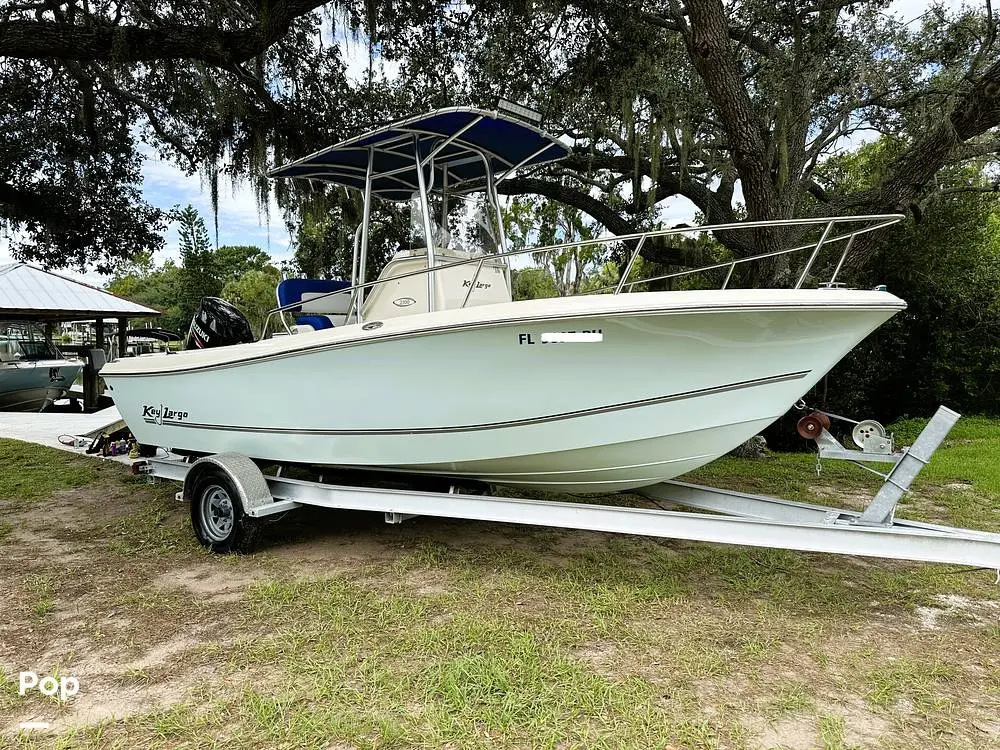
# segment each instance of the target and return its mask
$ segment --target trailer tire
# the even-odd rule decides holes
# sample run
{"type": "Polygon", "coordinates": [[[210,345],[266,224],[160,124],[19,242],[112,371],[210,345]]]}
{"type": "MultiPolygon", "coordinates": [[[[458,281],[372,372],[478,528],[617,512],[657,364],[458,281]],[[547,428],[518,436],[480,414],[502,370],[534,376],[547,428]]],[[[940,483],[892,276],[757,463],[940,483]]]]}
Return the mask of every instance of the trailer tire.
{"type": "Polygon", "coordinates": [[[218,467],[206,467],[198,476],[190,489],[190,511],[193,530],[200,543],[216,554],[247,554],[253,551],[259,532],[259,524],[257,520],[246,515],[235,484],[227,472],[218,467]]]}

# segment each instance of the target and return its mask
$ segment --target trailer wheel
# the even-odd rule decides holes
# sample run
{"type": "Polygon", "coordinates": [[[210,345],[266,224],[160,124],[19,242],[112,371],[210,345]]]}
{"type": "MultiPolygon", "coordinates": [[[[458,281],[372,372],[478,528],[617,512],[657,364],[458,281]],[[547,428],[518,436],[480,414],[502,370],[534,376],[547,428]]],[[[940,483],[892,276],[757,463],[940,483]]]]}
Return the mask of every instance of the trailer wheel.
{"type": "Polygon", "coordinates": [[[202,545],[219,554],[245,554],[251,552],[256,541],[259,529],[256,519],[247,516],[243,509],[239,494],[232,480],[224,470],[210,467],[199,475],[190,491],[190,511],[194,533],[202,545]]]}

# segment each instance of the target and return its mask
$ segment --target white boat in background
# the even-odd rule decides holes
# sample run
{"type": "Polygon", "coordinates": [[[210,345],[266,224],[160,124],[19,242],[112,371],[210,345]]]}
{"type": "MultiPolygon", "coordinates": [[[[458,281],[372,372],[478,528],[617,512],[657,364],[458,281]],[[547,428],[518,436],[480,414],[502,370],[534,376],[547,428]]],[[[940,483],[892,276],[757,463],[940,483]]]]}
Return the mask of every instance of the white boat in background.
{"type": "Polygon", "coordinates": [[[29,322],[0,322],[0,411],[41,411],[66,394],[82,370],[83,364],[80,360],[65,358],[34,324],[29,322]]]}
{"type": "Polygon", "coordinates": [[[206,314],[194,321],[191,334],[203,349],[117,360],[101,371],[119,410],[138,442],[197,455],[234,452],[262,461],[422,474],[560,491],[593,492],[647,487],[686,473],[728,452],[782,415],[861,340],[906,305],[887,291],[838,289],[835,274],[822,288],[802,288],[821,249],[836,246],[846,256],[853,236],[896,222],[899,216],[851,217],[783,222],[815,229],[816,241],[780,251],[808,256],[794,289],[725,289],[741,259],[716,264],[725,276],[721,289],[698,291],[633,291],[648,281],[630,276],[643,243],[657,236],[730,228],[672,229],[587,242],[631,242],[631,257],[620,282],[606,293],[513,302],[509,259],[520,254],[570,248],[573,243],[510,252],[498,221],[495,252],[470,252],[447,245],[431,214],[434,199],[447,216],[449,199],[475,190],[485,192],[495,218],[500,214],[495,184],[517,170],[562,158],[568,151],[559,141],[510,116],[471,108],[453,108],[412,118],[341,143],[273,171],[272,176],[323,180],[365,191],[365,217],[357,235],[351,282],[285,281],[276,313],[296,316],[284,335],[227,346],[226,322],[206,314]],[[409,200],[416,192],[423,242],[397,253],[374,282],[365,284],[370,206],[374,199],[409,200]]]}

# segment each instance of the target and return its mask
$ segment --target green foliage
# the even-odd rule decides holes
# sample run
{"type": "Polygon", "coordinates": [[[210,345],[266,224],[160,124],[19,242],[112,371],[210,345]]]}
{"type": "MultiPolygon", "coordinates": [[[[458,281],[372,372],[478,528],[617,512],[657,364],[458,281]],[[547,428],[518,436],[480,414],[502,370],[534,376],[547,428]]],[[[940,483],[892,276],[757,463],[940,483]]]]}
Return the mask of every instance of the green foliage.
{"type": "MultiPolygon", "coordinates": [[[[615,231],[651,226],[664,199],[684,195],[713,223],[739,217],[736,180],[741,179],[751,219],[791,216],[810,203],[816,165],[843,146],[843,136],[867,127],[895,134],[911,146],[925,135],[959,136],[966,148],[940,141],[925,153],[928,170],[886,169],[904,195],[863,193],[825,204],[839,210],[882,209],[908,202],[944,163],[988,150],[997,93],[983,76],[997,58],[996,20],[984,7],[930,8],[916,25],[887,14],[883,0],[824,6],[746,2],[730,7],[715,3],[694,14],[682,4],[550,3],[343,3],[327,13],[309,3],[251,4],[235,15],[229,2],[116,3],[73,3],[65,14],[20,2],[8,12],[11,23],[51,23],[52,39],[73,40],[81,27],[112,30],[115,43],[105,59],[91,49],[56,55],[29,30],[17,36],[27,48],[0,71],[0,225],[29,234],[16,252],[59,265],[90,262],[113,270],[121,258],[160,246],[161,213],[141,202],[138,192],[143,143],[191,174],[200,172],[217,207],[220,175],[249,183],[266,211],[272,189],[301,248],[300,267],[311,275],[341,275],[350,261],[350,198],[338,187],[326,197],[346,215],[331,215],[332,227],[309,228],[318,220],[305,180],[266,181],[264,170],[386,121],[435,107],[468,104],[490,106],[500,96],[541,109],[549,126],[573,140],[574,154],[558,168],[536,170],[529,181],[505,183],[513,193],[541,194],[586,211],[615,231]],[[354,35],[371,45],[368,75],[351,81],[339,45],[320,42],[354,35]],[[126,44],[127,37],[162,28],[166,50],[126,44]],[[719,27],[730,42],[725,54],[711,50],[709,27],[719,27]],[[390,81],[381,71],[381,62],[400,67],[403,74],[390,81]],[[175,37],[204,39],[197,50],[174,44],[175,37]],[[243,48],[267,36],[266,50],[243,48]]],[[[555,258],[560,289],[578,285],[578,258],[555,258]]],[[[733,232],[723,240],[739,256],[755,248],[733,232]]],[[[762,232],[764,249],[788,239],[777,230],[762,232]]],[[[845,195],[826,186],[833,199],[845,195]]]]}
{"type": "MultiPolygon", "coordinates": [[[[1000,239],[1000,201],[994,193],[970,192],[978,186],[990,187],[981,173],[967,168],[953,175],[941,175],[952,185],[970,190],[928,203],[919,222],[909,221],[888,233],[880,243],[871,264],[845,278],[854,286],[867,289],[883,283],[909,306],[869,337],[834,370],[827,383],[830,410],[840,413],[861,414],[889,422],[903,416],[929,416],[941,402],[964,412],[1000,414],[1000,239]]],[[[898,146],[886,138],[830,165],[827,172],[833,181],[869,185],[898,146]]]]}
{"type": "Polygon", "coordinates": [[[559,296],[559,292],[552,277],[545,269],[535,267],[515,270],[512,271],[513,298],[517,300],[549,298],[559,296]]]}
{"type": "MultiPolygon", "coordinates": [[[[133,103],[111,101],[104,86],[99,86],[89,73],[51,62],[2,57],[0,68],[0,231],[7,235],[12,253],[22,259],[56,267],[90,267],[105,273],[113,271],[122,259],[161,248],[165,213],[145,202],[141,193],[143,159],[134,135],[138,111],[133,103]]],[[[5,22],[11,11],[4,7],[5,22]]]]}
{"type": "MultiPolygon", "coordinates": [[[[377,18],[389,40],[379,48],[383,56],[400,61],[407,73],[406,87],[425,102],[474,103],[493,101],[497,95],[538,108],[551,128],[573,139],[573,155],[553,169],[536,171],[509,192],[541,195],[584,210],[618,233],[652,226],[664,198],[679,195],[692,202],[709,223],[798,217],[819,212],[877,213],[905,205],[941,168],[995,148],[986,131],[996,118],[976,118],[960,135],[972,148],[959,150],[949,143],[909,153],[910,161],[886,163],[869,191],[856,192],[849,185],[825,183],[822,205],[814,199],[816,166],[845,148],[844,137],[869,128],[896,136],[909,149],[931,133],[957,133],[952,111],[979,112],[981,105],[961,101],[997,57],[995,20],[980,7],[930,8],[919,23],[907,23],[875,1],[825,7],[747,3],[706,6],[694,13],[683,4],[538,3],[522,7],[481,3],[416,7],[377,18]],[[710,48],[718,30],[729,39],[726,51],[710,48]],[[741,179],[742,194],[733,187],[741,179]]],[[[739,257],[794,244],[795,231],[776,230],[719,234],[729,251],[739,257]]],[[[788,272],[784,259],[758,265],[758,281],[774,281],[788,272]]]]}
{"type": "MultiPolygon", "coordinates": [[[[265,265],[260,268],[247,271],[237,278],[233,278],[224,285],[220,296],[236,305],[248,318],[256,336],[260,337],[267,313],[277,305],[275,293],[276,288],[281,279],[280,271],[272,265],[265,265]]],[[[271,331],[275,330],[272,324],[271,331]]]]}
{"type": "Polygon", "coordinates": [[[514,199],[504,216],[509,240],[515,249],[536,246],[558,245],[577,242],[581,244],[554,250],[531,253],[532,259],[546,271],[558,295],[563,296],[578,294],[582,289],[588,274],[600,268],[609,252],[606,244],[586,244],[598,236],[599,226],[593,222],[588,222],[581,211],[552,201],[522,196],[514,199]]]}
{"type": "Polygon", "coordinates": [[[275,289],[280,279],[280,272],[272,265],[270,256],[257,246],[223,246],[213,251],[204,222],[193,207],[189,206],[177,214],[180,225],[180,251],[183,264],[179,266],[169,259],[160,267],[156,267],[148,256],[138,258],[134,263],[122,266],[123,273],[115,277],[107,286],[110,292],[162,311],[161,326],[184,335],[187,330],[192,316],[202,296],[220,296],[235,304],[245,313],[258,334],[267,311],[275,307],[275,289]]]}
{"type": "Polygon", "coordinates": [[[192,317],[201,299],[208,296],[217,296],[222,287],[214,254],[204,222],[195,209],[189,205],[178,213],[181,266],[181,286],[178,302],[182,318],[188,320],[192,317]]]}
{"type": "Polygon", "coordinates": [[[213,258],[215,274],[223,286],[241,278],[244,274],[254,271],[261,271],[269,267],[271,263],[271,257],[258,246],[244,246],[220,246],[215,252],[213,258]]]}
{"type": "Polygon", "coordinates": [[[183,276],[182,269],[169,259],[161,266],[115,278],[108,284],[108,290],[112,293],[161,311],[163,315],[158,323],[166,329],[182,333],[186,332],[191,318],[185,318],[181,303],[183,276]]]}
{"type": "Polygon", "coordinates": [[[327,216],[318,218],[303,217],[297,226],[296,237],[295,263],[305,276],[311,278],[350,278],[353,253],[348,248],[348,240],[342,226],[327,216]]]}
{"type": "Polygon", "coordinates": [[[617,284],[620,278],[619,270],[615,263],[609,261],[598,267],[584,279],[581,285],[581,292],[585,293],[600,290],[604,290],[617,284]]]}
{"type": "MultiPolygon", "coordinates": [[[[295,265],[304,276],[311,278],[351,279],[355,234],[362,221],[362,206],[358,196],[345,194],[342,190],[317,190],[300,206],[298,219],[289,226],[295,238],[295,265]]],[[[372,205],[369,230],[369,249],[366,268],[366,281],[376,280],[381,269],[397,250],[408,245],[407,207],[377,200],[372,205]]]]}

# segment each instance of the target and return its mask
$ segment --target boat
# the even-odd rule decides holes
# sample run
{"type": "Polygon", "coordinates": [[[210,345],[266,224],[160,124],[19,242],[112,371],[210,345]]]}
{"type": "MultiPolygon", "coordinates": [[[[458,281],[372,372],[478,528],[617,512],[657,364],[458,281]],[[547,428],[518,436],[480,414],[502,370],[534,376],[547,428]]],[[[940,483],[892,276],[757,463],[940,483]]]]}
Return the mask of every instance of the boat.
{"type": "Polygon", "coordinates": [[[130,357],[159,352],[168,351],[172,342],[182,342],[185,338],[176,332],[157,327],[148,326],[148,327],[128,329],[126,333],[127,346],[125,356],[130,357]]]}
{"type": "Polygon", "coordinates": [[[117,407],[138,442],[193,456],[233,452],[261,462],[372,471],[575,493],[609,492],[651,486],[689,472],[727,453],[778,419],[871,332],[906,306],[886,289],[846,289],[835,280],[855,237],[900,220],[900,215],[843,217],[670,229],[589,240],[588,244],[627,243],[628,255],[618,282],[602,292],[546,299],[513,300],[511,276],[532,254],[572,249],[573,240],[548,246],[510,249],[503,226],[496,184],[516,173],[564,158],[570,149],[518,112],[461,107],[438,110],[387,125],[272,170],[271,177],[323,181],[364,193],[363,219],[355,234],[352,280],[284,280],[273,316],[285,329],[249,342],[247,325],[228,338],[232,315],[218,299],[194,317],[186,351],[119,359],[101,371],[117,407]],[[745,231],[773,225],[812,231],[808,243],[749,258],[726,258],[696,271],[721,278],[720,289],[655,290],[655,282],[695,272],[687,269],[651,279],[633,278],[643,243],[696,231],[745,231]],[[366,282],[371,207],[376,199],[412,203],[418,237],[390,259],[374,282],[366,282]],[[486,215],[492,214],[494,247],[460,248],[447,233],[450,201],[480,194],[486,215]],[[753,260],[787,254],[805,258],[793,289],[732,288],[734,273],[753,260]],[[816,262],[823,250],[843,251],[830,280],[814,285],[816,262]]]}
{"type": "Polygon", "coordinates": [[[80,361],[63,356],[35,325],[29,322],[0,322],[0,411],[42,411],[55,401],[65,396],[80,373],[84,364],[80,361]]]}

